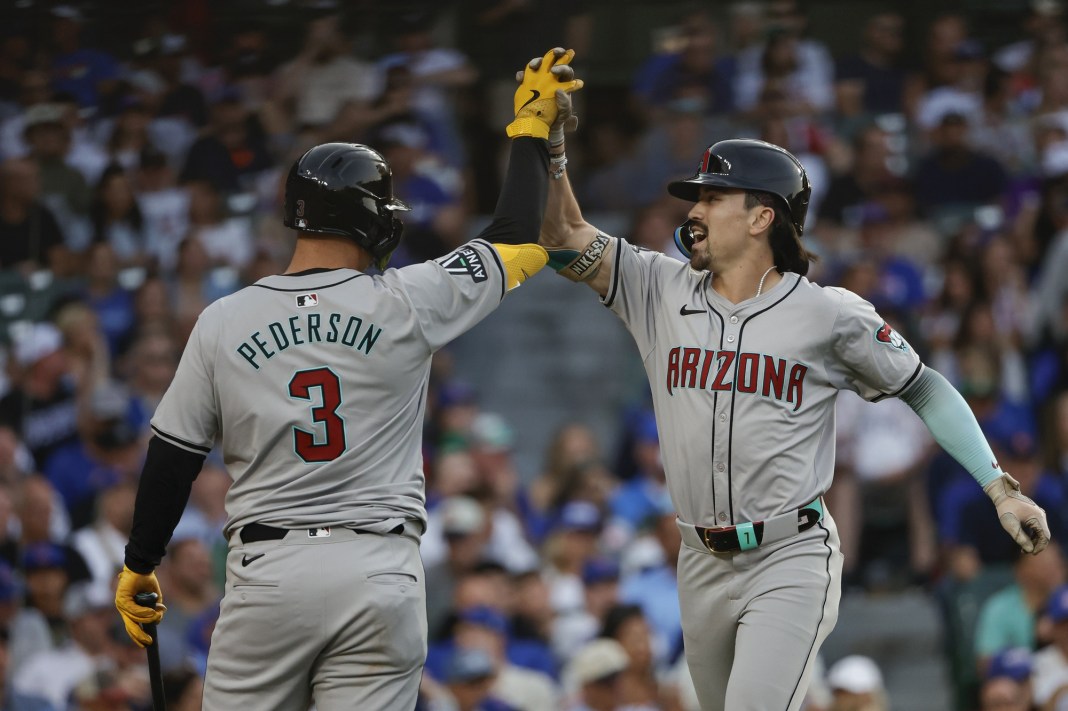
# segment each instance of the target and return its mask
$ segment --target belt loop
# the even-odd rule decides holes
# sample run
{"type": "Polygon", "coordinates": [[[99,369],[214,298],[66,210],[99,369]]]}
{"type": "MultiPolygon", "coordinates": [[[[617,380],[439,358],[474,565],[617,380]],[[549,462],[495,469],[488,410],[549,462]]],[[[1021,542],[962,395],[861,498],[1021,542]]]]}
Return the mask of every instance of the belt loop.
{"type": "Polygon", "coordinates": [[[737,536],[740,550],[745,551],[756,548],[759,544],[754,529],[754,525],[751,521],[745,523],[737,524],[735,532],[737,536]]]}

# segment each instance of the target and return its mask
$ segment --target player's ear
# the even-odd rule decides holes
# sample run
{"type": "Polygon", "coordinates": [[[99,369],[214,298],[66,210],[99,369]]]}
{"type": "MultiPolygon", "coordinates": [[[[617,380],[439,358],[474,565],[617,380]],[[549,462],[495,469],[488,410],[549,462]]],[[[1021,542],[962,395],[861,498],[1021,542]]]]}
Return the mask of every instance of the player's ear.
{"type": "Polygon", "coordinates": [[[774,208],[759,204],[749,210],[748,220],[751,234],[756,235],[773,226],[776,216],[774,208]]]}

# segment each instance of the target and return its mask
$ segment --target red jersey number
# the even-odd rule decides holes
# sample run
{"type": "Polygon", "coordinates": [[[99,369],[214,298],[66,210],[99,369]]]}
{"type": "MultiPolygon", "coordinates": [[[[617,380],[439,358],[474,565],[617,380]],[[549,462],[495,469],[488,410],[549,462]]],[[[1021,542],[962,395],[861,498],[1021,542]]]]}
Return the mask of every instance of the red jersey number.
{"type": "Polygon", "coordinates": [[[294,450],[306,463],[313,463],[331,461],[340,456],[346,449],[344,421],[336,412],[342,401],[341,386],[339,377],[327,367],[296,372],[289,383],[289,393],[291,397],[312,401],[311,388],[318,388],[321,398],[321,405],[311,407],[312,422],[324,424],[325,440],[317,443],[315,433],[293,426],[294,450]]]}

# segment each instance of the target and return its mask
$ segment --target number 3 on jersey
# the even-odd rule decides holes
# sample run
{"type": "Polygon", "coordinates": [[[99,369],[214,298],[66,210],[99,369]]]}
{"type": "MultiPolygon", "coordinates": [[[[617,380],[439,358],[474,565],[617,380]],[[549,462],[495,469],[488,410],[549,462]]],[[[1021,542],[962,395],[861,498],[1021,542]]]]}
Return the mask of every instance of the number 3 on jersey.
{"type": "Polygon", "coordinates": [[[321,406],[311,406],[312,422],[324,424],[325,440],[317,443],[315,433],[293,426],[294,448],[297,454],[307,463],[333,461],[346,450],[344,419],[336,413],[342,402],[340,379],[333,371],[326,367],[296,372],[288,385],[290,397],[314,402],[310,390],[318,387],[321,399],[321,406]]]}

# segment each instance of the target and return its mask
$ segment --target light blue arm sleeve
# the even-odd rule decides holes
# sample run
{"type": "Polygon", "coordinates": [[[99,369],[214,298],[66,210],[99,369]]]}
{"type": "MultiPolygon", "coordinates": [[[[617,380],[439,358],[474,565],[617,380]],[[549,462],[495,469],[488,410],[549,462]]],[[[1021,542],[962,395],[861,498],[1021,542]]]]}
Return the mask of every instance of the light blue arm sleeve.
{"type": "Polygon", "coordinates": [[[973,413],[960,393],[938,372],[925,366],[923,371],[912,385],[898,397],[905,402],[916,412],[926,425],[939,445],[972,474],[978,483],[984,487],[1002,474],[994,455],[973,413]]]}

